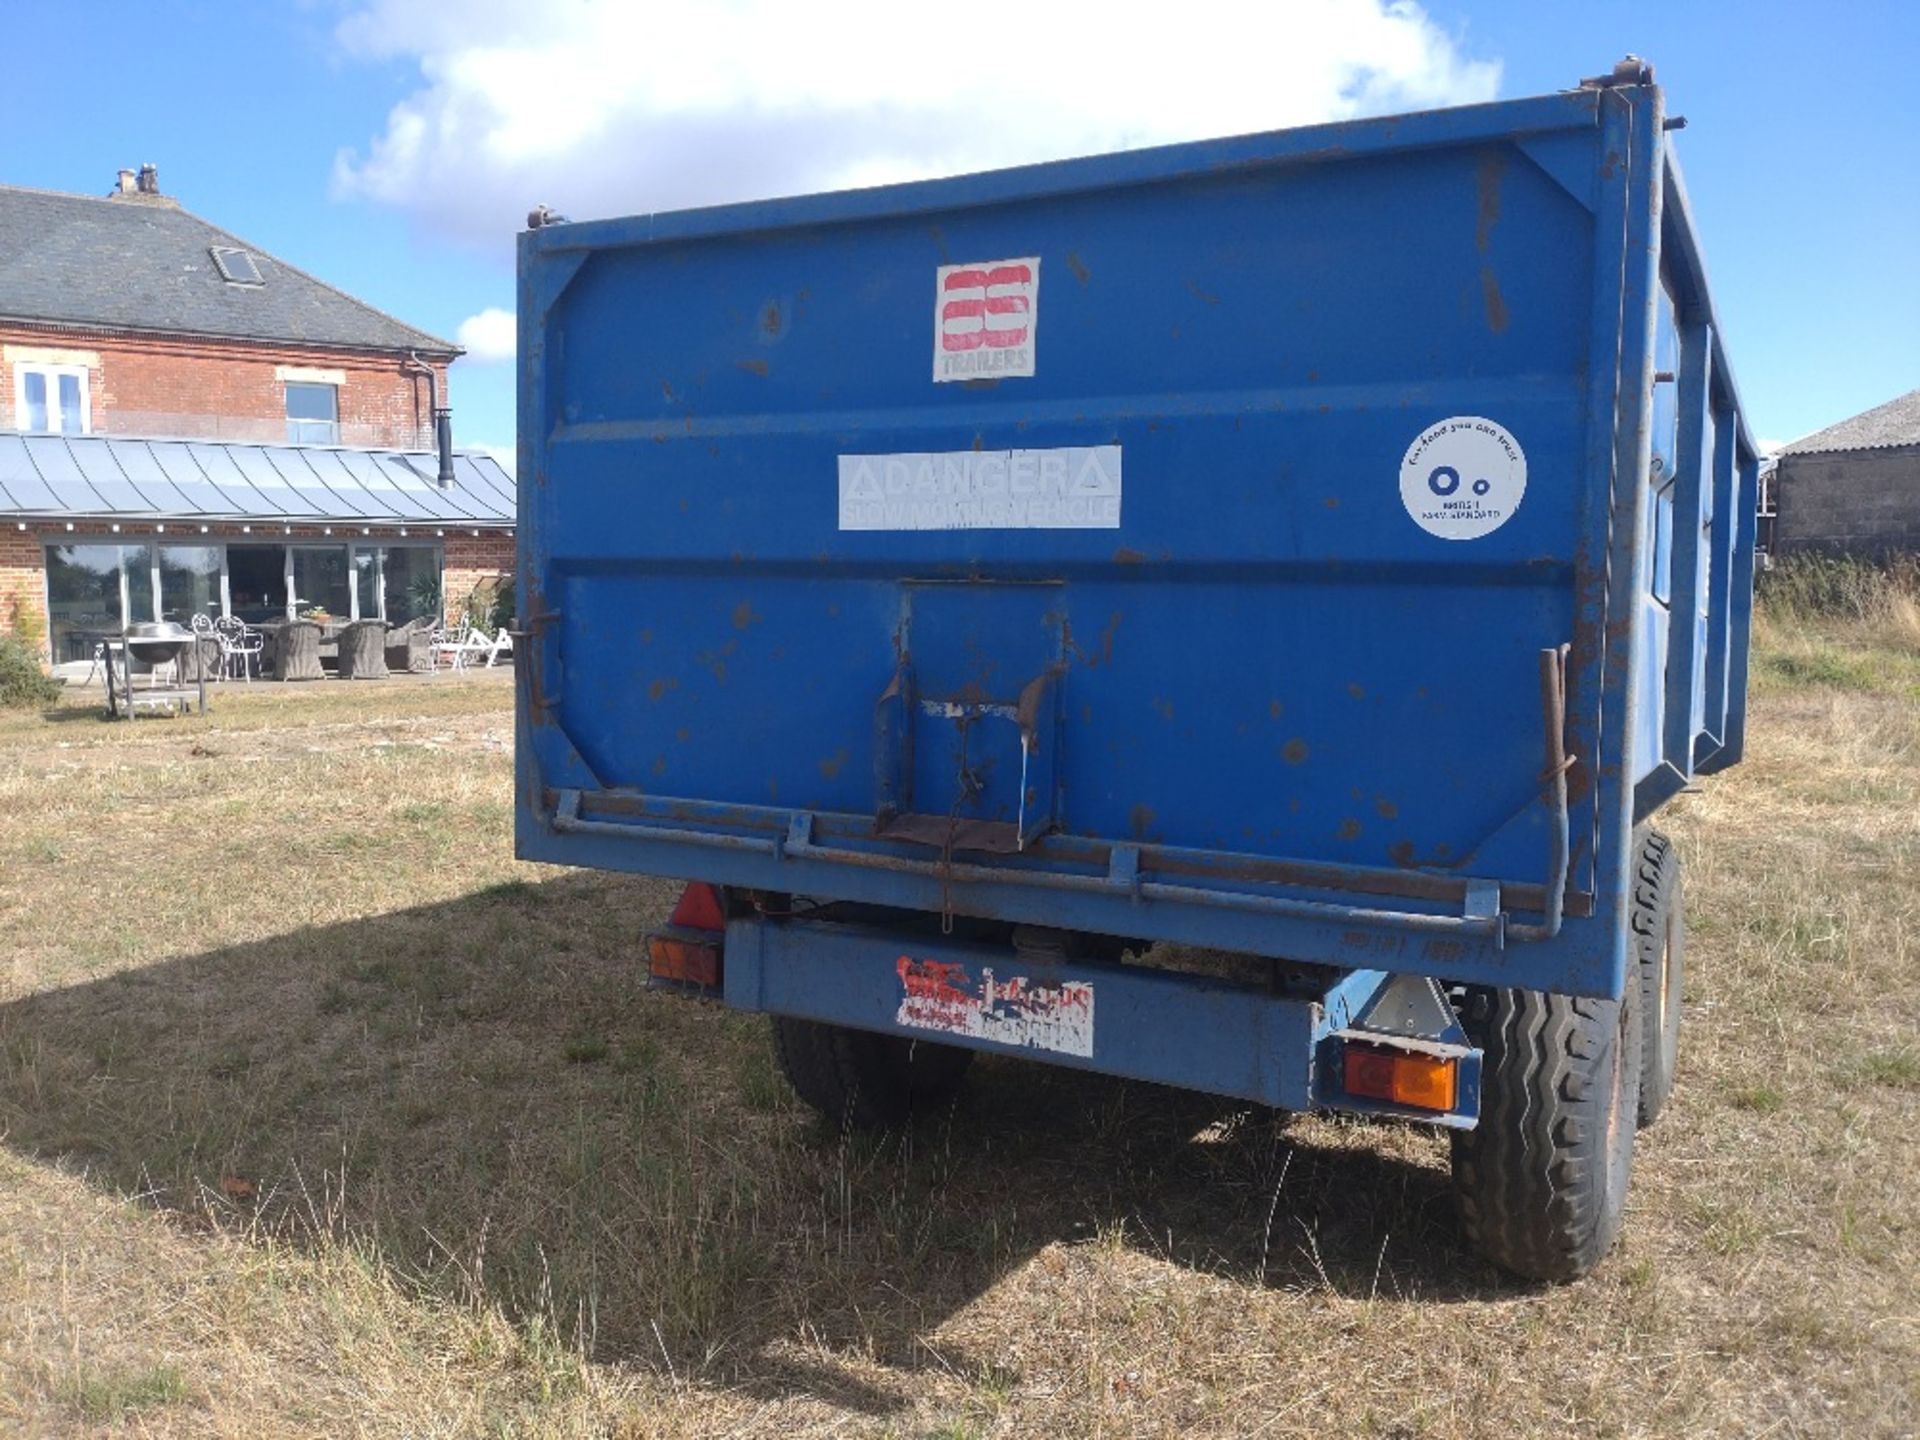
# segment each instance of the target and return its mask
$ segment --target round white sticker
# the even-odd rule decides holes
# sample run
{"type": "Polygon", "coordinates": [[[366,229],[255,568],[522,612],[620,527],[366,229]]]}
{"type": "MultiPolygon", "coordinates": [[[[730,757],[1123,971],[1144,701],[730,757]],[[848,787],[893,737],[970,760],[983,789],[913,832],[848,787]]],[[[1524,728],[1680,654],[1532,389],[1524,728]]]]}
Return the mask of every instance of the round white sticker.
{"type": "Polygon", "coordinates": [[[1424,431],[1407,450],[1400,469],[1400,491],[1407,513],[1425,532],[1447,540],[1470,540],[1482,537],[1501,527],[1519,507],[1526,489],[1526,460],[1520,445],[1503,426],[1482,417],[1460,416],[1441,420],[1424,431]]]}

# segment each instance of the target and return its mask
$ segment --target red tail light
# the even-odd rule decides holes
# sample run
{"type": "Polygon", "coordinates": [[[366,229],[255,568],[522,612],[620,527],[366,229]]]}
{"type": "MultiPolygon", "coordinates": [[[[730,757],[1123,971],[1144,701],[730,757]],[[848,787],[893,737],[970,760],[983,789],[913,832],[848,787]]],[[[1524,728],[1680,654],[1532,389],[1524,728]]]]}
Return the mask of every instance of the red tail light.
{"type": "Polygon", "coordinates": [[[696,882],[687,885],[675,906],[667,926],[646,939],[650,981],[653,986],[718,999],[723,990],[725,911],[719,892],[712,884],[696,882]]]}

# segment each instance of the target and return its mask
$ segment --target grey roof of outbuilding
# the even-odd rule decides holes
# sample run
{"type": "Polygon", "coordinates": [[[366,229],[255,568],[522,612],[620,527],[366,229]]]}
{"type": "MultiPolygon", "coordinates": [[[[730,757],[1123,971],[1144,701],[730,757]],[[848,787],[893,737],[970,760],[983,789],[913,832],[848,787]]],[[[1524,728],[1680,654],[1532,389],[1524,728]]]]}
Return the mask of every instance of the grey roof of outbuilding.
{"type": "Polygon", "coordinates": [[[95,197],[0,186],[0,318],[99,330],[163,332],[383,351],[423,351],[437,355],[458,355],[460,347],[395,319],[170,203],[95,197]],[[243,249],[254,257],[263,285],[229,284],[216,269],[209,249],[214,246],[243,249]]]}
{"type": "Polygon", "coordinates": [[[0,517],[27,518],[288,522],[399,525],[510,526],[516,517],[516,482],[485,452],[459,452],[454,457],[455,485],[444,491],[436,484],[436,453],[91,435],[81,436],[0,432],[0,517]]]}
{"type": "Polygon", "coordinates": [[[1887,448],[1920,444],[1920,388],[1886,403],[1786,445],[1780,453],[1784,455],[1887,448]]]}

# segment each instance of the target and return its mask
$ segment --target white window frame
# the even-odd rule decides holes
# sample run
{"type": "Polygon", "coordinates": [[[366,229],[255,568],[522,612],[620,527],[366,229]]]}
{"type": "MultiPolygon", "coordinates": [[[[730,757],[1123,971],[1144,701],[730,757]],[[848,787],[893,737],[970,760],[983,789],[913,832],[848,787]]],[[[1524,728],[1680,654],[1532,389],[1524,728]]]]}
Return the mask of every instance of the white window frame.
{"type": "Polygon", "coordinates": [[[70,375],[78,380],[80,403],[81,434],[91,434],[90,368],[84,365],[58,364],[34,361],[19,361],[14,364],[15,388],[15,428],[25,433],[48,434],[66,434],[58,425],[58,403],[59,379],[70,375]],[[27,424],[28,405],[26,395],[27,376],[38,374],[47,381],[49,429],[29,432],[27,424]]]}
{"type": "Polygon", "coordinates": [[[339,446],[341,433],[340,406],[341,382],[329,379],[312,378],[305,376],[289,376],[282,379],[283,413],[290,402],[290,390],[295,387],[325,389],[332,392],[334,414],[331,421],[299,418],[286,414],[285,419],[289,429],[288,444],[339,446]],[[327,439],[319,441],[294,437],[293,426],[315,426],[326,425],[331,427],[331,434],[327,439]]]}

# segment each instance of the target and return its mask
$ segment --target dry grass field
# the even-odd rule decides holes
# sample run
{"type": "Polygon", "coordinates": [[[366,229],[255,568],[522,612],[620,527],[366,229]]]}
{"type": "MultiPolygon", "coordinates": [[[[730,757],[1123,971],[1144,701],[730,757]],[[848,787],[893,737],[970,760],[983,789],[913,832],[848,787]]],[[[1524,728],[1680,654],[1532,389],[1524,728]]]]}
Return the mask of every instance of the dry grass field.
{"type": "Polygon", "coordinates": [[[1643,1139],[1623,1246],[1586,1283],[1547,1289],[1510,1281],[1464,1251],[1450,1208],[1444,1142],[1418,1129],[1270,1115],[1169,1091],[988,1060],[953,1113],[885,1142],[841,1141],[785,1094],[760,1021],[642,991],[638,939],[672,899],[665,884],[520,866],[510,858],[510,688],[496,677],[389,686],[224,690],[211,718],[106,727],[85,707],[0,719],[0,1428],[5,1435],[748,1436],[1904,1436],[1920,1427],[1920,642],[1882,629],[1815,636],[1773,624],[1756,668],[1750,761],[1674,806],[1692,922],[1681,1079],[1666,1119],[1643,1139]]]}

